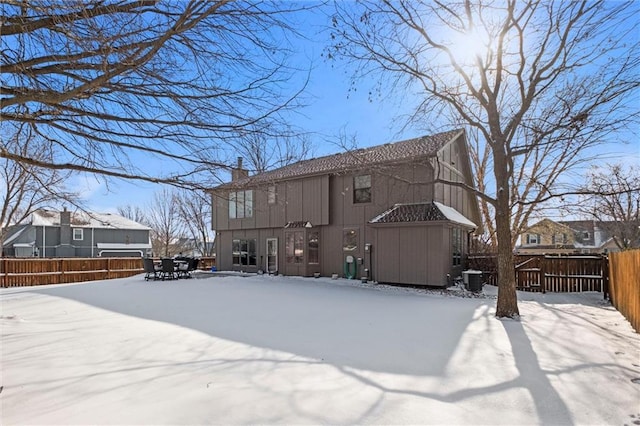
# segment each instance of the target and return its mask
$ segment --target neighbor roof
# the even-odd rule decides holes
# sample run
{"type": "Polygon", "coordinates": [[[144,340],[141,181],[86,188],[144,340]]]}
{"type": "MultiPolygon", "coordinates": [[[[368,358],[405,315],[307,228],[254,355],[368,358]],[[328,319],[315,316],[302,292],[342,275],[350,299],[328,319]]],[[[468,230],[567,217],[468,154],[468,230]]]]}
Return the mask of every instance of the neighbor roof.
{"type": "Polygon", "coordinates": [[[444,205],[438,202],[430,202],[428,203],[396,204],[391,208],[381,214],[370,221],[371,224],[394,223],[400,223],[419,222],[448,220],[472,228],[477,228],[477,225],[470,221],[455,209],[444,205]]]}
{"type": "MultiPolygon", "coordinates": [[[[88,213],[79,211],[71,213],[71,226],[75,227],[90,228],[115,229],[126,229],[149,230],[150,228],[119,215],[111,213],[88,213]]],[[[60,212],[50,210],[40,209],[31,214],[31,225],[36,226],[60,226],[60,212]]]]}
{"type": "Polygon", "coordinates": [[[334,173],[351,169],[379,164],[390,163],[409,160],[434,155],[449,142],[462,133],[461,129],[450,131],[403,141],[365,148],[302,161],[276,169],[221,185],[217,188],[232,187],[242,187],[248,185],[311,175],[334,173]]]}

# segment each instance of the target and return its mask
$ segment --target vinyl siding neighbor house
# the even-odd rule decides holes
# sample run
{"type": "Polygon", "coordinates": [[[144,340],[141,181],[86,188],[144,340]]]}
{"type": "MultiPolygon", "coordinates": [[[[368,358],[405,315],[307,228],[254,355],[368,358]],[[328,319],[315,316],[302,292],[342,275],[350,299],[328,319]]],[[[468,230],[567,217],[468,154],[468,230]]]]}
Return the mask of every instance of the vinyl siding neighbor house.
{"type": "MultiPolygon", "coordinates": [[[[620,250],[615,240],[616,236],[637,235],[634,231],[640,225],[636,222],[624,222],[585,220],[563,221],[555,221],[548,219],[543,219],[529,227],[519,237],[519,241],[516,247],[516,254],[603,254],[620,250]]],[[[640,240],[628,241],[630,247],[640,247],[640,240]]]]}
{"type": "Polygon", "coordinates": [[[218,269],[303,276],[330,276],[334,274],[350,278],[366,278],[380,282],[435,286],[447,286],[455,276],[460,276],[472,234],[480,221],[478,205],[474,196],[461,186],[433,182],[438,177],[474,187],[464,131],[456,130],[434,135],[306,160],[274,170],[250,176],[239,159],[237,168],[232,173],[232,181],[213,189],[213,228],[216,232],[216,256],[218,269]]]}
{"type": "Polygon", "coordinates": [[[150,235],[150,228],[118,215],[109,213],[100,213],[72,212],[65,210],[61,212],[42,209],[31,214],[25,222],[8,228],[3,243],[3,255],[19,257],[90,257],[145,256],[151,252],[150,235]]]}

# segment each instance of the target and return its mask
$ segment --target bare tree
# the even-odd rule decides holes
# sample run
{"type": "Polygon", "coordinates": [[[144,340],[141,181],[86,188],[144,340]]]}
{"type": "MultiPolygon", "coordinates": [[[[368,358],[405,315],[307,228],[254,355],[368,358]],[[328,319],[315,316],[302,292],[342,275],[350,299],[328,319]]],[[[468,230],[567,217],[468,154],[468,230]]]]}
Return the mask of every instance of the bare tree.
{"type": "Polygon", "coordinates": [[[448,2],[408,0],[364,1],[356,3],[338,3],[333,22],[335,43],[328,55],[354,61],[358,66],[353,79],[382,78],[392,91],[415,91],[420,97],[411,119],[415,122],[464,125],[479,135],[476,166],[492,172],[484,189],[471,188],[459,182],[449,182],[474,192],[491,210],[498,252],[499,291],[496,317],[516,317],[518,312],[512,251],[515,242],[514,229],[525,223],[531,210],[525,206],[535,206],[566,193],[559,178],[583,160],[589,149],[611,139],[637,121],[638,72],[640,57],[636,24],[639,4],[631,2],[506,0],[502,2],[470,0],[448,2]]]}
{"type": "Polygon", "coordinates": [[[640,248],[640,172],[637,167],[625,167],[620,164],[608,164],[602,167],[595,167],[589,172],[586,183],[581,187],[585,195],[579,197],[579,201],[576,205],[572,206],[572,210],[581,212],[585,216],[600,222],[599,226],[603,227],[613,238],[617,246],[621,250],[640,248]]]}
{"type": "Polygon", "coordinates": [[[178,215],[186,230],[187,234],[193,243],[193,248],[204,256],[213,256],[213,245],[214,237],[211,232],[212,206],[212,200],[210,196],[204,192],[190,191],[181,191],[180,193],[176,193],[175,200],[178,206],[178,215]]]}
{"type": "Polygon", "coordinates": [[[312,143],[308,135],[302,134],[298,134],[292,131],[290,134],[274,135],[256,132],[250,133],[241,141],[235,145],[235,153],[247,160],[246,165],[249,171],[256,173],[261,173],[273,169],[285,166],[301,160],[309,156],[313,151],[312,143]]]}
{"type": "MultiPolygon", "coordinates": [[[[47,207],[57,207],[63,204],[80,205],[78,194],[69,191],[65,188],[71,173],[40,168],[8,160],[3,158],[0,162],[0,183],[2,187],[0,194],[0,244],[4,241],[7,226],[21,222],[37,209],[47,207]]],[[[48,149],[25,132],[25,141],[19,141],[14,138],[6,138],[4,144],[15,149],[23,155],[38,159],[45,159],[50,158],[48,149]]]]}
{"type": "Polygon", "coordinates": [[[142,208],[138,206],[128,205],[120,206],[117,208],[118,214],[124,217],[140,224],[147,225],[148,221],[147,217],[142,208]]]}
{"type": "Polygon", "coordinates": [[[153,200],[148,207],[146,216],[148,225],[151,229],[151,238],[152,248],[155,255],[166,256],[170,256],[181,252],[183,248],[181,244],[185,235],[185,229],[179,215],[179,205],[176,201],[176,196],[173,191],[166,187],[155,193],[153,200]]]}
{"type": "Polygon", "coordinates": [[[297,33],[289,18],[308,5],[290,3],[217,0],[208,1],[98,0],[58,2],[49,0],[36,0],[21,2],[3,2],[0,29],[2,79],[0,101],[0,116],[5,132],[17,134],[26,130],[48,145],[54,157],[47,159],[31,157],[3,141],[0,145],[0,157],[37,167],[88,172],[104,176],[168,183],[175,186],[199,186],[220,168],[228,168],[219,152],[223,143],[232,144],[266,128],[274,135],[285,121],[284,113],[296,105],[296,98],[305,83],[291,84],[292,77],[298,70],[288,64],[290,37],[297,33]]]}

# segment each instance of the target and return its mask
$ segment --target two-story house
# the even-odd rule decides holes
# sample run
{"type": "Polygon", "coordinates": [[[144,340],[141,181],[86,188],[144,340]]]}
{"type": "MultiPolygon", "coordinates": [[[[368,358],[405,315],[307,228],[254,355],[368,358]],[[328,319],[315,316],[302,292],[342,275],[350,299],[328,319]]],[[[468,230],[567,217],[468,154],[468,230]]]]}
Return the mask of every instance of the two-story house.
{"type": "Polygon", "coordinates": [[[151,253],[150,228],[116,214],[104,213],[71,212],[65,209],[61,212],[43,209],[33,212],[24,223],[8,227],[2,245],[3,255],[19,257],[93,257],[144,256],[151,253]]]}
{"type": "MultiPolygon", "coordinates": [[[[555,221],[548,219],[543,219],[527,228],[523,234],[519,236],[519,241],[515,250],[517,254],[602,254],[613,251],[620,251],[615,239],[617,234],[624,236],[624,228],[627,223],[608,221],[580,220],[564,221],[555,221]]],[[[640,247],[640,241],[633,241],[631,246],[640,247]]],[[[639,224],[629,223],[628,226],[637,228],[639,224]]],[[[635,235],[631,231],[628,235],[635,235]]]]}
{"type": "Polygon", "coordinates": [[[242,167],[242,158],[232,173],[232,181],[213,189],[213,228],[216,232],[216,255],[218,270],[237,270],[303,276],[330,276],[334,274],[351,278],[366,278],[381,282],[436,286],[444,286],[460,275],[472,234],[481,222],[476,198],[468,188],[474,187],[464,130],[456,130],[439,134],[301,161],[278,169],[250,176],[242,167]],[[457,185],[444,183],[436,178],[461,183],[457,185]]]}

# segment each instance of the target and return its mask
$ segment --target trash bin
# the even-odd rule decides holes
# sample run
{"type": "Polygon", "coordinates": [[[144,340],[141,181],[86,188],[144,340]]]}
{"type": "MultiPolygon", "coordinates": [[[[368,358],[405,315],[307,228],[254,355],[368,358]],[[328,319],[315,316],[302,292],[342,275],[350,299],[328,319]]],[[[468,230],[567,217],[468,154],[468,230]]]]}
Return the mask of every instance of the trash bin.
{"type": "Polygon", "coordinates": [[[482,271],[475,271],[471,270],[469,271],[465,271],[468,275],[468,289],[473,292],[478,292],[482,291],[482,271]]]}

